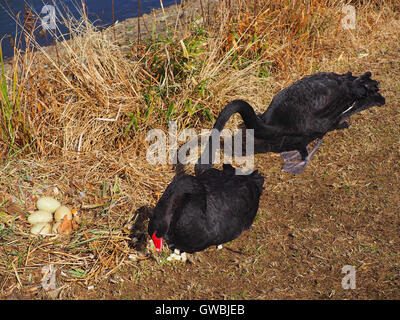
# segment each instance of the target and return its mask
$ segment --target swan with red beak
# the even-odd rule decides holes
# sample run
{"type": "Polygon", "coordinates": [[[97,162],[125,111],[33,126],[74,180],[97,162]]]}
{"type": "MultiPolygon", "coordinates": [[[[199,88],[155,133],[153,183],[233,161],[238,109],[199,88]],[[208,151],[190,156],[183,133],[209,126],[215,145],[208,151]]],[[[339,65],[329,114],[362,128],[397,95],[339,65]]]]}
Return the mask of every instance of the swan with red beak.
{"type": "Polygon", "coordinates": [[[264,179],[256,170],[248,175],[235,175],[235,169],[230,165],[224,164],[222,171],[212,168],[203,171],[195,176],[185,174],[172,181],[168,186],[154,209],[148,228],[148,232],[152,239],[157,252],[161,252],[164,239],[182,252],[191,253],[203,250],[210,246],[222,244],[235,239],[245,230],[250,228],[256,215],[263,186],[264,179]]]}

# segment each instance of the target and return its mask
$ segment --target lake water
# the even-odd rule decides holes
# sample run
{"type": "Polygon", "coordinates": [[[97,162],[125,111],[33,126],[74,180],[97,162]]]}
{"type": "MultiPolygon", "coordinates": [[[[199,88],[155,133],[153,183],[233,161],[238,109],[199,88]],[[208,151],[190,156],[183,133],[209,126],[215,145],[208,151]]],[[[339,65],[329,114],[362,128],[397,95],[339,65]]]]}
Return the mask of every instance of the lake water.
{"type": "MultiPolygon", "coordinates": [[[[58,20],[59,10],[63,13],[69,11],[74,17],[80,17],[79,11],[82,7],[81,0],[67,0],[63,1],[57,0],[0,0],[0,39],[9,34],[13,39],[15,35],[16,24],[9,12],[16,14],[20,11],[20,20],[23,22],[24,1],[31,8],[32,12],[35,12],[50,25],[51,20],[45,16],[49,17],[50,11],[44,11],[40,14],[45,5],[51,5],[55,4],[57,8],[55,16],[58,20]]],[[[113,21],[112,12],[112,0],[85,0],[89,19],[99,26],[106,26],[111,25],[113,21]]],[[[138,0],[114,0],[114,15],[115,21],[122,21],[128,18],[137,16],[138,12],[138,0]]],[[[152,8],[161,8],[160,0],[140,0],[140,15],[150,12],[152,8]]],[[[2,48],[4,57],[12,57],[13,50],[9,39],[4,38],[2,42],[2,48]]],[[[163,0],[163,6],[166,7],[180,2],[180,0],[163,0]]],[[[52,41],[43,37],[36,38],[40,45],[45,45],[52,41]]],[[[64,33],[63,27],[58,24],[57,25],[64,33]]],[[[37,33],[42,28],[41,27],[37,29],[37,33]]]]}

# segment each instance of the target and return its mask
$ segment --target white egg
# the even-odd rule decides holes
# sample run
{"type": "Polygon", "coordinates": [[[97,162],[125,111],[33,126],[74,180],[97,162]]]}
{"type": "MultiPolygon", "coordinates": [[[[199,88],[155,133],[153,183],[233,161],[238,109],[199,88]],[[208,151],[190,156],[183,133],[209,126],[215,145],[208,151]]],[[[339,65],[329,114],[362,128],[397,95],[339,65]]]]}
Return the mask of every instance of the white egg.
{"type": "Polygon", "coordinates": [[[39,210],[34,212],[28,217],[28,222],[32,224],[41,223],[47,223],[52,221],[53,219],[52,213],[43,210],[39,210]]]}
{"type": "Polygon", "coordinates": [[[38,209],[40,210],[44,210],[52,213],[58,209],[61,205],[61,203],[55,199],[50,197],[43,197],[39,199],[38,200],[36,204],[38,209]]]}
{"type": "Polygon", "coordinates": [[[31,233],[36,235],[40,234],[42,235],[46,235],[51,234],[51,226],[49,223],[45,222],[40,222],[42,223],[38,223],[34,224],[32,228],[31,229],[31,233]]]}
{"type": "Polygon", "coordinates": [[[52,229],[52,233],[57,234],[58,232],[57,230],[60,225],[62,221],[57,221],[59,222],[55,222],[53,225],[52,229]]]}
{"type": "Polygon", "coordinates": [[[68,220],[72,220],[72,215],[71,211],[68,207],[64,206],[61,206],[55,211],[54,216],[55,221],[59,221],[63,220],[64,216],[68,216],[67,217],[68,220]]]}

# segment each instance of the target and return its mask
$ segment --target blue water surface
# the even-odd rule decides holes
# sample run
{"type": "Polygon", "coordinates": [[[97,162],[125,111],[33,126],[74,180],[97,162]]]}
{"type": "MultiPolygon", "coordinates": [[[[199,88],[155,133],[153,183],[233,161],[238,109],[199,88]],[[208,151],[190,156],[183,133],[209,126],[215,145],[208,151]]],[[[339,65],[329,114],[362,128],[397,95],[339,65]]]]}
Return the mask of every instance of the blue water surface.
{"type": "MultiPolygon", "coordinates": [[[[0,0],[0,39],[3,38],[2,45],[3,54],[5,58],[13,56],[13,50],[10,40],[5,38],[8,34],[14,39],[16,27],[16,23],[12,17],[12,12],[15,16],[19,11],[22,24],[23,20],[24,3],[41,17],[44,18],[46,14],[39,15],[44,5],[54,5],[65,14],[66,10],[76,17],[80,18],[79,10],[82,10],[81,0],[67,0],[63,1],[59,0],[0,0]]],[[[138,16],[138,3],[140,6],[140,15],[150,12],[152,8],[161,8],[160,0],[114,0],[114,17],[115,21],[122,21],[128,18],[138,16]]],[[[98,26],[107,26],[113,24],[112,9],[112,0],[84,0],[86,5],[89,19],[98,26]]],[[[37,37],[36,39],[40,45],[45,45],[51,43],[52,39],[48,37],[37,37]]],[[[180,0],[162,0],[163,6],[166,7],[180,2],[180,0]]],[[[57,25],[63,33],[66,29],[58,24],[57,25]]],[[[58,14],[56,10],[56,19],[58,14]]]]}

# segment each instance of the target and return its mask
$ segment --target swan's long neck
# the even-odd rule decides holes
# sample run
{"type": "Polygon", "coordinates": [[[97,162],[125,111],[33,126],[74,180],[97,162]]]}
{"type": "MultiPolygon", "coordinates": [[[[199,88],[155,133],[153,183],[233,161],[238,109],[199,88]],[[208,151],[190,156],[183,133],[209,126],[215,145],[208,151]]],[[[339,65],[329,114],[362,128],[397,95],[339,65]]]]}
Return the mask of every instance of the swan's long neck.
{"type": "Polygon", "coordinates": [[[235,100],[227,104],[227,105],[221,112],[217,119],[215,124],[213,128],[221,132],[224,127],[226,123],[230,118],[230,117],[236,113],[240,114],[245,124],[247,129],[257,129],[260,124],[260,120],[254,111],[251,105],[246,102],[242,100],[235,100]]]}
{"type": "Polygon", "coordinates": [[[240,114],[244,122],[247,129],[254,129],[254,131],[263,131],[263,125],[262,121],[256,114],[253,109],[251,105],[246,102],[242,100],[234,100],[226,105],[226,107],[222,110],[215,123],[209,138],[209,140],[204,150],[195,167],[196,175],[207,169],[211,167],[215,159],[215,149],[212,144],[219,144],[219,140],[221,132],[225,125],[232,115],[236,113],[240,114]]]}

